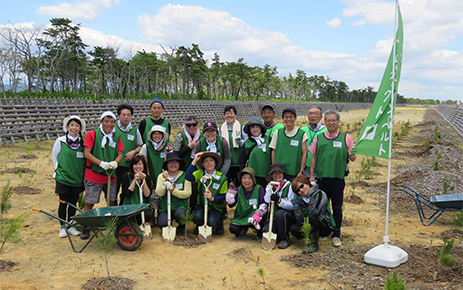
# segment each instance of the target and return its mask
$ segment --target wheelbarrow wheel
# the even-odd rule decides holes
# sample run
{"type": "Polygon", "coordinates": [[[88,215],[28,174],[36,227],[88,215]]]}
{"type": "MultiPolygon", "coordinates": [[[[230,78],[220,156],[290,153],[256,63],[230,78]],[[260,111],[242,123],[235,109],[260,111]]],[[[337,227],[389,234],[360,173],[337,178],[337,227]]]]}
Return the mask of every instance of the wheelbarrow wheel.
{"type": "Polygon", "coordinates": [[[132,221],[125,221],[117,226],[115,235],[117,239],[117,244],[124,250],[129,251],[133,251],[140,247],[143,241],[143,234],[138,224],[132,221]]]}

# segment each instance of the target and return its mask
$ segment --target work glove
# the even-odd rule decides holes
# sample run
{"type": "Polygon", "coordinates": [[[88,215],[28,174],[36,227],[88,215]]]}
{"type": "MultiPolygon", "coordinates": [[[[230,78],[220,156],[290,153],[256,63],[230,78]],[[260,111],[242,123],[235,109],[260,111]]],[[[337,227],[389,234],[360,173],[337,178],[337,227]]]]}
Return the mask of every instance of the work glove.
{"type": "Polygon", "coordinates": [[[109,163],[109,169],[116,169],[118,167],[118,163],[116,161],[112,161],[110,162],[109,163]]]}
{"type": "Polygon", "coordinates": [[[272,194],[270,199],[271,199],[272,202],[273,200],[276,205],[277,203],[278,205],[279,201],[280,198],[278,194],[272,194]]]}
{"type": "Polygon", "coordinates": [[[226,202],[231,205],[231,204],[235,203],[236,199],[237,192],[236,188],[229,188],[226,195],[226,202]]]}
{"type": "Polygon", "coordinates": [[[102,161],[101,161],[99,165],[103,170],[106,170],[110,169],[110,164],[108,162],[102,161]]]}
{"type": "Polygon", "coordinates": [[[259,214],[255,213],[253,216],[248,219],[248,222],[254,226],[257,230],[260,230],[260,224],[259,224],[262,218],[259,214]]]}
{"type": "Polygon", "coordinates": [[[163,188],[164,188],[170,191],[171,189],[172,191],[173,187],[172,183],[168,181],[164,181],[163,184],[163,188]]]}

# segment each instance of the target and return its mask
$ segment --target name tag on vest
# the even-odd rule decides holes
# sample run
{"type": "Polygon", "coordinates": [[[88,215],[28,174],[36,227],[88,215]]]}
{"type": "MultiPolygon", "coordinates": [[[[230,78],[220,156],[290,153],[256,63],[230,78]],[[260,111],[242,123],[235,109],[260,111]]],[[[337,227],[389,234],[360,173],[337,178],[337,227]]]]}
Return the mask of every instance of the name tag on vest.
{"type": "Polygon", "coordinates": [[[250,199],[249,202],[249,204],[253,206],[253,209],[257,209],[257,199],[250,199]]]}
{"type": "Polygon", "coordinates": [[[299,144],[299,140],[291,140],[290,145],[293,146],[298,146],[299,144]]]}
{"type": "Polygon", "coordinates": [[[341,148],[342,146],[342,142],[338,141],[334,141],[333,143],[333,147],[337,148],[341,148]]]}
{"type": "Polygon", "coordinates": [[[134,135],[127,135],[127,140],[132,141],[134,140],[134,135]]]}
{"type": "Polygon", "coordinates": [[[161,152],[160,154],[160,158],[165,158],[165,152],[161,152]]]}
{"type": "Polygon", "coordinates": [[[116,146],[116,142],[112,143],[114,144],[109,143],[109,146],[113,148],[117,147],[116,146]]]}
{"type": "Polygon", "coordinates": [[[183,190],[183,184],[175,184],[175,188],[179,190],[183,190]]]}
{"type": "Polygon", "coordinates": [[[221,184],[215,183],[213,183],[212,187],[214,188],[212,189],[218,190],[220,185],[221,184]]]}
{"type": "Polygon", "coordinates": [[[84,153],[82,152],[76,152],[76,157],[79,158],[84,158],[84,153]]]}

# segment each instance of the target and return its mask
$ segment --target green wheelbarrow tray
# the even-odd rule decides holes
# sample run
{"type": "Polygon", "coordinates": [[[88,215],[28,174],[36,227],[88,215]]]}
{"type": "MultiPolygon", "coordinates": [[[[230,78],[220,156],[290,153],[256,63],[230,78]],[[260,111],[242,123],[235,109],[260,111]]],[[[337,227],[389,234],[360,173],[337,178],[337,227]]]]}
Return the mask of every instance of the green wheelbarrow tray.
{"type": "Polygon", "coordinates": [[[104,227],[106,223],[116,217],[118,220],[117,224],[124,220],[140,213],[149,207],[149,204],[136,204],[132,205],[125,205],[121,206],[105,207],[93,209],[83,213],[76,215],[71,218],[73,220],[78,224],[83,227],[104,227]]]}

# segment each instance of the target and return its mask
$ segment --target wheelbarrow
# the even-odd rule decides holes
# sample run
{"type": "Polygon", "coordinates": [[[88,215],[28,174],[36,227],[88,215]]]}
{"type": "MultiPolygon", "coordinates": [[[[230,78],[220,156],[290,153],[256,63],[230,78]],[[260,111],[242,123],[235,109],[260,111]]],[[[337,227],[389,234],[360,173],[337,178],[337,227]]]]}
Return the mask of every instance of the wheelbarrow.
{"type": "Polygon", "coordinates": [[[423,195],[417,192],[411,188],[405,185],[401,185],[402,188],[398,189],[398,190],[406,193],[411,196],[414,200],[417,208],[421,223],[425,226],[428,226],[432,224],[445,212],[455,212],[463,210],[463,194],[454,194],[440,195],[432,196],[430,199],[423,195]],[[428,214],[427,216],[426,211],[428,214]]]}
{"type": "Polygon", "coordinates": [[[40,212],[58,220],[69,226],[81,231],[86,230],[94,233],[81,249],[76,249],[69,233],[66,231],[70,243],[72,248],[75,253],[81,253],[98,234],[100,232],[105,230],[106,223],[116,217],[116,227],[115,236],[117,240],[117,244],[124,250],[133,251],[140,247],[143,241],[143,232],[140,228],[135,218],[135,216],[150,206],[147,204],[141,204],[107,207],[97,208],[84,212],[77,207],[65,201],[60,200],[60,202],[73,207],[81,213],[70,218],[73,220],[70,222],[66,221],[51,213],[34,207],[32,210],[40,212]]]}

